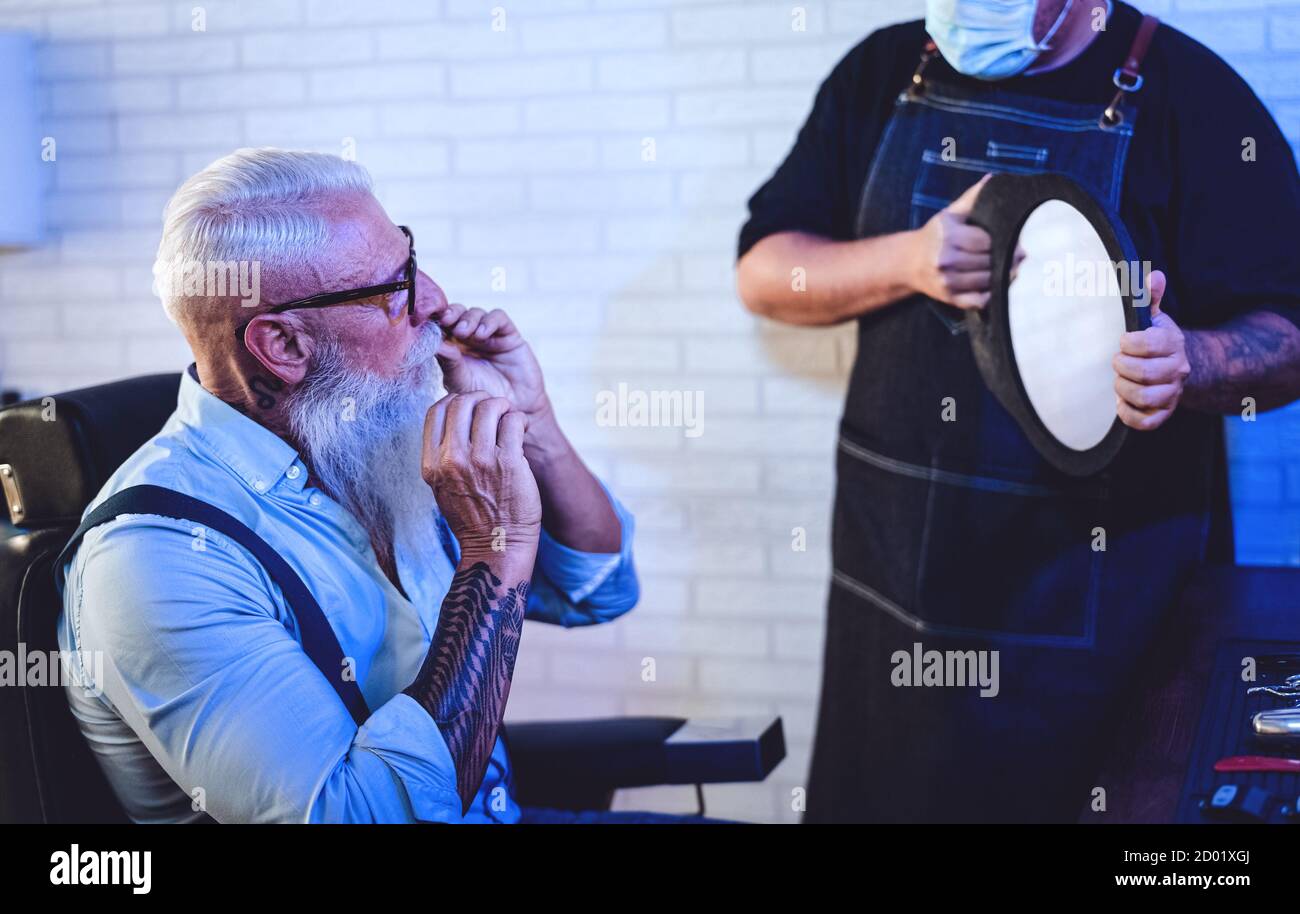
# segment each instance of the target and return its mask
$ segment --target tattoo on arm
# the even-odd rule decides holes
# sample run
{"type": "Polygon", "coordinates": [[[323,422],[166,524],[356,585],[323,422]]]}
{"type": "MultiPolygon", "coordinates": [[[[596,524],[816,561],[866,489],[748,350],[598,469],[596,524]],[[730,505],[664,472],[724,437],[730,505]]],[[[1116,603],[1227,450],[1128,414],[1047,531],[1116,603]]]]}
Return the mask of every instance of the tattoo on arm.
{"type": "Polygon", "coordinates": [[[1300,396],[1300,328],[1278,314],[1260,311],[1247,314],[1218,328],[1185,332],[1185,345],[1191,369],[1182,398],[1183,405],[1206,412],[1233,413],[1243,410],[1243,398],[1252,397],[1258,410],[1265,410],[1286,404],[1300,396]]]}
{"type": "Polygon", "coordinates": [[[529,582],[522,581],[500,594],[501,582],[484,562],[478,562],[456,573],[446,596],[428,655],[414,682],[404,690],[427,710],[441,731],[456,764],[457,784],[464,812],[468,810],[486,771],[506,704],[519,644],[529,582]]]}

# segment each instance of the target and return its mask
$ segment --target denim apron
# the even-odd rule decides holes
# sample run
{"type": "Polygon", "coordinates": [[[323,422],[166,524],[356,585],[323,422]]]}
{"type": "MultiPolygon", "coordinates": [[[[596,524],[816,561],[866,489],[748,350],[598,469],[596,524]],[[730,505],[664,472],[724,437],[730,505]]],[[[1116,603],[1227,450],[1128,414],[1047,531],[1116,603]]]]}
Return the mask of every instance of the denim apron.
{"type": "MultiPolygon", "coordinates": [[[[1140,478],[1125,478],[1115,469],[1077,480],[1048,466],[980,378],[959,309],[915,295],[860,318],[857,353],[840,428],[832,535],[833,564],[821,705],[808,794],[808,821],[1045,821],[1074,819],[1093,797],[1091,779],[1113,704],[1181,585],[1203,553],[1209,516],[1142,514],[1140,478]],[[997,651],[998,692],[981,698],[979,686],[894,685],[892,676],[919,643],[922,651],[997,651]]],[[[1101,107],[1012,94],[991,84],[973,89],[926,80],[899,95],[863,187],[856,229],[859,238],[917,228],[988,172],[1067,174],[1116,211],[1137,112],[1131,103],[1115,125],[1100,120],[1101,107]]]]}

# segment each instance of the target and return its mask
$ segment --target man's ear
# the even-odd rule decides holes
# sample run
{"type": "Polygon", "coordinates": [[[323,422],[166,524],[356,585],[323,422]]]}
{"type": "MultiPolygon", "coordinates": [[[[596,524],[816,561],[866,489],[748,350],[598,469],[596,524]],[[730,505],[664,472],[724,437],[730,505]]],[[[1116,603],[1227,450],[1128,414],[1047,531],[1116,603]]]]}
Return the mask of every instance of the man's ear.
{"type": "Polygon", "coordinates": [[[252,318],[244,332],[244,342],[249,352],[265,369],[288,385],[295,385],[301,382],[308,372],[314,342],[300,319],[296,315],[286,314],[265,314],[252,318]]]}

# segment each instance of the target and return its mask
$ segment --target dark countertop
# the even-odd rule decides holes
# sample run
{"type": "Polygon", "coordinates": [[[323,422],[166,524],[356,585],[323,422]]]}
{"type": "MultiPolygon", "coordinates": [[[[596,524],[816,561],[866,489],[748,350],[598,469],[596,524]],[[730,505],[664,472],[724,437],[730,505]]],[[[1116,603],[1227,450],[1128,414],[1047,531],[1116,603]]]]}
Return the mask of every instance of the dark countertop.
{"type": "Polygon", "coordinates": [[[1115,715],[1117,727],[1097,784],[1107,789],[1107,813],[1103,816],[1084,812],[1081,822],[1172,822],[1207,689],[1216,647],[1226,639],[1260,639],[1300,642],[1300,568],[1210,566],[1201,570],[1189,585],[1167,630],[1171,634],[1154,647],[1115,715]]]}

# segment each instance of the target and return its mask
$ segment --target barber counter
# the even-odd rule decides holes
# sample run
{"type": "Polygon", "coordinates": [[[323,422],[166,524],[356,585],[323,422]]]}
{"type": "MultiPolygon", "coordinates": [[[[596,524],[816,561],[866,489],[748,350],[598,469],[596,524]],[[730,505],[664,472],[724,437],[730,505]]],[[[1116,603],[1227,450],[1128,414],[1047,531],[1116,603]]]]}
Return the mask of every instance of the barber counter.
{"type": "Polygon", "coordinates": [[[1271,770],[1291,767],[1285,759],[1300,759],[1300,740],[1256,735],[1252,720],[1256,713],[1300,706],[1300,694],[1290,698],[1285,680],[1300,673],[1300,569],[1211,566],[1202,569],[1189,585],[1162,638],[1143,663],[1115,711],[1116,731],[1096,785],[1105,789],[1105,811],[1085,810],[1080,822],[1186,823],[1257,822],[1300,824],[1300,771],[1271,770]]]}

